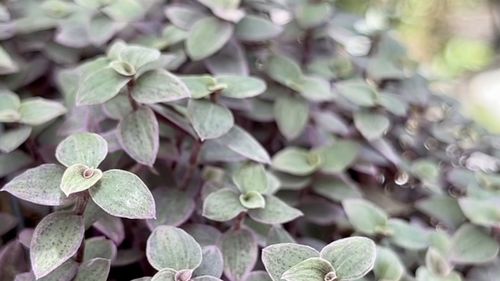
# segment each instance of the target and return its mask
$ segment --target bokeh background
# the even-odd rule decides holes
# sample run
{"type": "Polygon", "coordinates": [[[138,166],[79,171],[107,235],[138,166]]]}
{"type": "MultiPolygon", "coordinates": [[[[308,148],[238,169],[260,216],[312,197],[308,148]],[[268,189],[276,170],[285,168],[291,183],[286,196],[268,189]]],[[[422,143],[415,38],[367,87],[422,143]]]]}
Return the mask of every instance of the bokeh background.
{"type": "Polygon", "coordinates": [[[397,36],[406,43],[410,57],[421,63],[420,70],[432,83],[433,88],[438,92],[455,97],[461,102],[464,113],[479,122],[487,129],[496,133],[500,133],[500,61],[498,57],[500,50],[500,0],[355,0],[336,0],[339,5],[353,12],[360,14],[373,21],[377,21],[383,18],[389,18],[390,24],[396,27],[397,36]]]}

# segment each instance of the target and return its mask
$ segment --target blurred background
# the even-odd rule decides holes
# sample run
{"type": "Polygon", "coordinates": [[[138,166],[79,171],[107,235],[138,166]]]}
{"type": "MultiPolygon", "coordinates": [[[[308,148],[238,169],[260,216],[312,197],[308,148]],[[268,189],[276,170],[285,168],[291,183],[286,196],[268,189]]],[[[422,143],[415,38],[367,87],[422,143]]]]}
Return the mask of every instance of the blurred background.
{"type": "Polygon", "coordinates": [[[500,133],[500,61],[498,57],[500,50],[500,0],[366,0],[362,1],[342,0],[337,0],[340,6],[353,12],[365,15],[366,19],[377,21],[381,15],[389,16],[392,25],[396,26],[397,35],[407,46],[410,57],[415,60],[421,62],[421,71],[429,80],[433,81],[433,88],[438,92],[453,96],[461,101],[464,113],[477,121],[490,131],[500,133]]]}

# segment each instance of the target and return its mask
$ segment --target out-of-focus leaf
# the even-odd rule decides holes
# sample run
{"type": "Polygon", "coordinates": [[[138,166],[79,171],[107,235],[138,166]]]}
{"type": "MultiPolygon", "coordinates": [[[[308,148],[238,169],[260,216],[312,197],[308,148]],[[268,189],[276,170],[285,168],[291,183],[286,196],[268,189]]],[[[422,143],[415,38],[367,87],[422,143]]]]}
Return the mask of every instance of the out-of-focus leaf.
{"type": "Polygon", "coordinates": [[[220,137],[228,132],[234,126],[234,119],[231,111],[223,106],[204,100],[191,100],[188,105],[188,116],[194,128],[201,140],[212,139],[220,137]]]}
{"type": "Polygon", "coordinates": [[[139,77],[134,86],[131,94],[134,99],[138,102],[147,104],[151,103],[170,102],[190,97],[190,93],[189,90],[183,82],[175,76],[164,70],[157,70],[153,71],[147,72],[139,77]]]}
{"type": "Polygon", "coordinates": [[[198,20],[192,27],[186,41],[186,49],[189,56],[194,60],[200,60],[208,57],[214,54],[224,46],[232,35],[234,27],[230,23],[222,21],[213,17],[207,17],[198,20]]]}
{"type": "Polygon", "coordinates": [[[304,100],[300,98],[294,97],[281,97],[276,100],[274,106],[274,113],[277,125],[281,133],[289,140],[295,139],[302,133],[305,128],[309,119],[309,104],[304,100]],[[293,114],[289,113],[293,112],[293,114]]]}
{"type": "Polygon", "coordinates": [[[257,260],[258,251],[258,247],[252,232],[247,229],[241,229],[237,230],[230,230],[223,235],[220,239],[219,245],[224,257],[224,275],[231,281],[239,281],[244,279],[253,268],[257,260]]]}
{"type": "Polygon", "coordinates": [[[19,147],[23,143],[28,139],[32,131],[32,128],[28,126],[23,126],[18,128],[10,130],[0,135],[0,151],[4,153],[9,153],[13,151],[19,147]]]}
{"type": "Polygon", "coordinates": [[[61,104],[57,102],[52,101],[41,98],[30,98],[22,101],[19,108],[20,118],[19,122],[29,125],[35,126],[40,125],[47,122],[52,120],[57,117],[66,113],[65,107],[61,104]]]}

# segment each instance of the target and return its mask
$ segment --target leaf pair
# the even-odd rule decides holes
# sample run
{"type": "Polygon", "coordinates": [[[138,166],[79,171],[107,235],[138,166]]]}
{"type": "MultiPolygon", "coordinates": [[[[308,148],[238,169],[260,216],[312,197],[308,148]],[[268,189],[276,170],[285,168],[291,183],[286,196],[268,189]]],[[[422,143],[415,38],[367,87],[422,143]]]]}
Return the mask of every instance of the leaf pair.
{"type": "Polygon", "coordinates": [[[268,193],[270,182],[269,176],[265,170],[263,164],[251,163],[246,163],[233,175],[233,180],[240,193],[238,193],[227,187],[212,193],[204,200],[203,211],[203,215],[210,219],[218,221],[227,221],[232,219],[242,212],[247,212],[254,220],[268,224],[278,224],[290,221],[302,215],[302,212],[289,206],[278,198],[268,193]]]}
{"type": "Polygon", "coordinates": [[[133,86],[130,90],[130,94],[137,102],[142,103],[149,104],[161,102],[168,102],[190,97],[189,91],[184,84],[179,79],[162,68],[161,53],[155,49],[134,45],[127,45],[122,42],[116,42],[108,51],[107,58],[95,60],[93,66],[84,70],[80,82],[77,94],[77,105],[88,105],[101,104],[115,97],[129,82],[133,81],[133,86]]]}
{"type": "Polygon", "coordinates": [[[289,281],[355,280],[360,278],[367,274],[374,266],[376,254],[376,250],[375,245],[372,240],[362,237],[351,237],[338,240],[331,243],[326,246],[319,252],[307,246],[289,243],[274,244],[263,249],[262,256],[262,261],[267,271],[270,275],[273,281],[278,281],[282,279],[289,281]]]}

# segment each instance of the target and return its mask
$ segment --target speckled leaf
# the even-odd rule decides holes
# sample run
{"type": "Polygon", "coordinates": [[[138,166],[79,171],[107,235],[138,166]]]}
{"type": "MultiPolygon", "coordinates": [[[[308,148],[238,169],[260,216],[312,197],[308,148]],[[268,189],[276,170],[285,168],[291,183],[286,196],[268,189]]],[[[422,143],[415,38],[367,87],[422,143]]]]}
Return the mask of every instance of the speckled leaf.
{"type": "Polygon", "coordinates": [[[249,162],[249,163],[244,164],[234,173],[233,178],[234,182],[238,188],[242,193],[246,193],[252,191],[260,193],[265,193],[268,188],[268,180],[265,168],[262,164],[249,162]]]}
{"type": "Polygon", "coordinates": [[[235,125],[230,131],[216,140],[220,144],[237,153],[249,159],[253,160],[257,162],[266,163],[270,163],[270,159],[269,155],[265,149],[253,136],[238,126],[235,125]]]}
{"type": "Polygon", "coordinates": [[[66,108],[61,104],[57,102],[41,98],[30,98],[22,101],[19,109],[20,117],[19,122],[29,125],[35,126],[40,125],[47,122],[52,120],[57,117],[67,112],[66,108]]]}
{"type": "Polygon", "coordinates": [[[349,237],[332,242],[322,249],[320,256],[324,259],[330,262],[335,269],[338,279],[343,280],[356,280],[362,277],[372,270],[374,266],[376,255],[376,250],[375,243],[370,239],[363,237],[349,237]]]}
{"type": "Polygon", "coordinates": [[[147,219],[155,217],[155,203],[152,195],[148,188],[139,177],[129,172],[117,169],[113,169],[104,172],[100,181],[89,190],[92,200],[100,207],[108,213],[114,216],[134,219],[147,219]]]}
{"type": "Polygon", "coordinates": [[[188,116],[194,128],[201,140],[212,139],[217,138],[227,133],[234,125],[234,119],[231,111],[225,107],[205,100],[190,100],[188,106],[188,116]]]}
{"type": "Polygon", "coordinates": [[[160,270],[169,268],[177,271],[181,270],[190,269],[192,270],[198,267],[202,261],[202,250],[199,244],[187,233],[183,230],[172,226],[159,226],[152,232],[147,241],[146,255],[149,262],[155,269],[160,270]]]}
{"type": "Polygon", "coordinates": [[[223,264],[224,264],[222,252],[220,250],[217,246],[211,245],[213,246],[208,246],[203,248],[202,253],[202,263],[196,269],[193,273],[193,276],[200,276],[207,275],[219,278],[222,276],[223,270],[223,264]]]}
{"type": "Polygon", "coordinates": [[[242,281],[253,268],[257,260],[258,251],[258,247],[253,234],[249,229],[240,229],[238,230],[230,230],[223,234],[219,243],[224,259],[224,275],[231,281],[242,281]]]}
{"type": "Polygon", "coordinates": [[[258,209],[253,209],[248,212],[251,218],[259,222],[266,224],[282,224],[293,220],[303,215],[303,213],[299,210],[290,206],[277,197],[270,195],[265,195],[265,207],[258,209]]]}
{"type": "Polygon", "coordinates": [[[16,177],[3,187],[2,191],[6,191],[19,198],[28,201],[38,204],[52,206],[59,206],[70,202],[59,188],[64,171],[64,170],[61,166],[54,164],[43,164],[35,168],[29,169],[20,175],[16,177]]]}
{"type": "Polygon", "coordinates": [[[75,281],[106,281],[110,270],[110,260],[102,258],[95,258],[84,262],[80,267],[77,275],[75,281]]]}
{"type": "Polygon", "coordinates": [[[132,65],[137,70],[143,66],[160,58],[161,53],[158,50],[137,45],[127,45],[121,49],[118,56],[122,60],[132,65]]]}
{"type": "Polygon", "coordinates": [[[153,70],[145,73],[138,78],[132,90],[132,96],[137,102],[147,104],[165,102],[170,102],[190,97],[190,92],[186,85],[178,78],[165,70],[153,70]]]}
{"type": "Polygon", "coordinates": [[[76,101],[78,105],[88,105],[101,104],[111,99],[117,95],[124,86],[128,83],[131,78],[130,77],[122,76],[109,66],[104,68],[100,69],[85,77],[85,80],[81,81],[78,89],[76,101]]]}
{"type": "Polygon", "coordinates": [[[108,146],[106,140],[97,134],[85,132],[83,133],[77,133],[70,136],[65,139],[57,146],[56,153],[56,157],[58,161],[67,167],[77,164],[81,164],[96,168],[105,158],[108,152],[108,146]]]}
{"type": "Polygon", "coordinates": [[[102,171],[98,169],[92,169],[87,166],[79,164],[75,164],[67,168],[63,175],[60,187],[63,192],[68,196],[74,193],[80,192],[88,189],[98,182],[102,177],[102,171]],[[88,176],[84,175],[88,172],[88,176]]]}
{"type": "Polygon", "coordinates": [[[152,281],[176,281],[175,274],[176,276],[176,271],[171,269],[166,268],[168,269],[164,269],[155,274],[151,280],[152,281]]]}
{"type": "Polygon", "coordinates": [[[178,226],[185,222],[191,215],[195,208],[194,198],[189,193],[169,188],[156,188],[153,192],[156,204],[156,219],[146,221],[151,230],[160,225],[167,225],[178,226]]]}
{"type": "Polygon", "coordinates": [[[309,258],[319,257],[319,252],[312,248],[308,246],[290,243],[281,243],[279,244],[275,244],[267,247],[262,250],[262,261],[266,269],[273,281],[280,281],[282,276],[284,272],[301,262],[309,258]]]}
{"type": "Polygon", "coordinates": [[[222,48],[227,42],[231,36],[234,28],[232,24],[218,19],[214,17],[204,17],[206,18],[199,19],[192,27],[186,41],[186,50],[189,56],[194,60],[200,60],[212,55],[222,48]]]}
{"type": "Polygon", "coordinates": [[[203,203],[203,216],[211,220],[220,221],[227,221],[232,219],[242,212],[246,210],[241,204],[239,200],[239,195],[235,192],[229,189],[222,189],[212,193],[206,197],[203,203]]]}
{"type": "Polygon", "coordinates": [[[0,151],[4,153],[8,153],[13,151],[19,147],[23,143],[28,139],[32,131],[32,128],[28,126],[21,126],[21,127],[9,130],[0,134],[0,151]]]}
{"type": "Polygon", "coordinates": [[[85,246],[83,258],[84,261],[88,261],[97,258],[102,258],[112,260],[116,257],[117,251],[115,244],[110,240],[103,237],[93,237],[85,241],[85,246]]]}
{"type": "Polygon", "coordinates": [[[306,281],[329,280],[333,280],[335,276],[335,270],[329,262],[321,258],[317,257],[313,257],[305,260],[295,265],[283,273],[281,279],[288,281],[306,281]],[[329,279],[326,278],[327,274],[329,274],[329,279]]]}
{"type": "Polygon", "coordinates": [[[152,110],[146,107],[143,107],[127,115],[119,124],[118,131],[119,129],[119,140],[123,148],[127,154],[139,163],[149,166],[153,165],[157,157],[159,146],[159,129],[158,122],[152,110]]]}
{"type": "Polygon", "coordinates": [[[265,199],[263,195],[257,192],[253,191],[248,192],[240,195],[239,198],[241,205],[248,209],[257,209],[264,208],[266,204],[266,203],[265,199]]]}
{"type": "Polygon", "coordinates": [[[84,228],[82,217],[62,212],[57,212],[46,216],[37,226],[34,232],[30,247],[30,257],[33,271],[37,279],[38,278],[44,277],[62,264],[77,252],[83,238],[84,228]]]}

